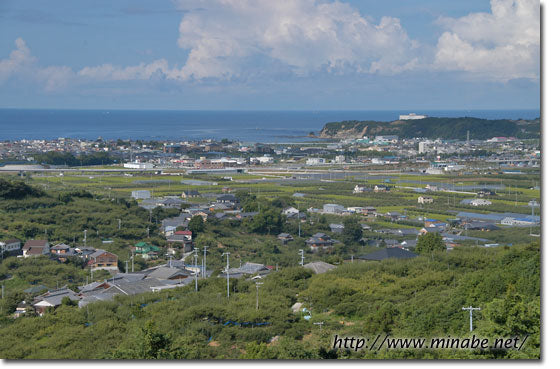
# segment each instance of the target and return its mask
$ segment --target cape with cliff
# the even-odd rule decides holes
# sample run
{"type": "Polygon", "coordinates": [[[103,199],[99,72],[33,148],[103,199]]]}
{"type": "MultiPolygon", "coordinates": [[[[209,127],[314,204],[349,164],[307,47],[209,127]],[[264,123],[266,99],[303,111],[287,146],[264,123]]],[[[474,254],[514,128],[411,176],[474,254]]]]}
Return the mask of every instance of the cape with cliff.
{"type": "Polygon", "coordinates": [[[321,138],[351,139],[365,137],[373,137],[377,135],[396,135],[402,138],[408,138],[421,137],[433,139],[439,138],[444,139],[465,139],[468,133],[471,139],[488,139],[494,137],[514,137],[522,139],[540,138],[540,117],[532,120],[517,119],[519,120],[501,119],[493,120],[470,117],[447,118],[437,117],[426,117],[421,119],[397,120],[389,122],[379,121],[347,121],[327,123],[317,136],[321,138]]]}

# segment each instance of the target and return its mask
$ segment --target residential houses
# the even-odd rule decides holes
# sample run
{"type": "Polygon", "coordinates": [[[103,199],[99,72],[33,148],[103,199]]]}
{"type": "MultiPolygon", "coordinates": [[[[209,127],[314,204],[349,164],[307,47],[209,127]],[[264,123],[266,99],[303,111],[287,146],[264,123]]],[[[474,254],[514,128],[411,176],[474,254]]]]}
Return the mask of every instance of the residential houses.
{"type": "MultiPolygon", "coordinates": [[[[262,278],[269,274],[273,267],[268,267],[263,264],[248,262],[246,262],[238,268],[229,268],[229,278],[235,278],[252,277],[258,279],[262,278]]],[[[227,277],[226,273],[222,273],[219,277],[227,277]]]]}
{"type": "Polygon", "coordinates": [[[368,254],[357,257],[360,259],[370,261],[379,261],[387,259],[408,259],[417,257],[418,255],[414,253],[399,247],[390,247],[392,248],[387,248],[368,254]]]}
{"type": "Polygon", "coordinates": [[[148,190],[137,190],[131,192],[131,197],[137,200],[150,199],[151,197],[151,192],[148,190]]]}
{"type": "Polygon", "coordinates": [[[78,294],[66,287],[50,291],[36,297],[31,304],[37,314],[41,316],[50,308],[55,308],[61,305],[64,298],[68,298],[71,301],[77,301],[80,299],[78,294]]]}
{"type": "Polygon", "coordinates": [[[419,196],[418,199],[418,203],[421,204],[430,204],[434,202],[434,199],[432,197],[426,196],[419,196]]]}
{"type": "Polygon", "coordinates": [[[293,241],[295,239],[290,234],[286,233],[280,233],[277,237],[282,243],[282,244],[286,245],[289,242],[293,241]]]}
{"type": "Polygon", "coordinates": [[[465,199],[461,201],[460,200],[460,204],[474,206],[476,207],[481,206],[488,206],[492,204],[492,203],[490,200],[478,198],[476,199],[465,199]]]}
{"type": "Polygon", "coordinates": [[[374,190],[375,193],[385,192],[389,192],[390,190],[388,186],[382,185],[375,185],[374,190]]]}
{"type": "Polygon", "coordinates": [[[44,255],[49,255],[50,251],[50,246],[48,240],[28,240],[24,245],[22,249],[23,250],[23,254],[24,258],[44,255]]]}
{"type": "Polygon", "coordinates": [[[200,195],[199,191],[191,189],[188,189],[188,190],[181,193],[181,198],[185,199],[190,198],[196,198],[200,197],[200,195]]]}
{"type": "Polygon", "coordinates": [[[320,232],[315,234],[305,241],[307,246],[309,246],[314,253],[320,250],[327,250],[332,249],[334,244],[340,242],[333,239],[329,236],[320,232]]]}
{"type": "Polygon", "coordinates": [[[77,254],[75,250],[75,249],[70,247],[70,246],[63,243],[60,243],[50,248],[51,256],[52,256],[58,259],[59,261],[64,262],[69,258],[67,257],[76,256],[77,254]]]}
{"type": "Polygon", "coordinates": [[[323,213],[330,214],[340,214],[346,211],[345,207],[337,204],[324,204],[323,207],[323,213]]]}
{"type": "Polygon", "coordinates": [[[304,265],[303,267],[312,271],[313,273],[318,274],[322,274],[334,269],[336,269],[336,266],[322,261],[315,261],[317,262],[312,262],[304,265]]]}
{"type": "Polygon", "coordinates": [[[105,270],[114,272],[118,272],[118,256],[114,254],[102,249],[97,249],[94,253],[89,255],[87,266],[93,270],[105,270]]]}
{"type": "Polygon", "coordinates": [[[371,190],[373,189],[364,186],[356,185],[353,190],[353,194],[359,194],[369,192],[373,191],[371,190]]]}
{"type": "Polygon", "coordinates": [[[328,225],[330,226],[329,227],[332,233],[337,233],[341,234],[342,233],[344,229],[344,225],[343,224],[332,223],[328,225]]]}
{"type": "Polygon", "coordinates": [[[142,241],[143,242],[138,242],[134,247],[134,253],[142,256],[142,258],[147,259],[153,259],[158,257],[160,250],[160,248],[156,246],[148,244],[147,243],[142,241]]]}
{"type": "Polygon", "coordinates": [[[0,241],[0,253],[4,254],[5,253],[9,255],[16,255],[20,253],[21,247],[21,241],[17,239],[7,239],[9,240],[0,241]]]}

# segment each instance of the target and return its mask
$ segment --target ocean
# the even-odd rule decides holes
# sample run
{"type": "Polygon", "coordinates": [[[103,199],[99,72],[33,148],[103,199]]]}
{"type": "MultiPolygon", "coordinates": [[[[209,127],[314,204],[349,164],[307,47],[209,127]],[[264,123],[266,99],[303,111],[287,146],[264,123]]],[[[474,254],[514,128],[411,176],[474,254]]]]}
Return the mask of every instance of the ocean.
{"type": "MultiPolygon", "coordinates": [[[[400,114],[407,114],[411,112],[402,110],[384,111],[201,111],[125,110],[46,110],[0,109],[0,140],[75,138],[94,139],[101,137],[105,139],[178,140],[221,139],[225,138],[246,142],[277,143],[312,141],[307,135],[311,132],[319,132],[327,122],[347,120],[365,120],[388,121],[396,120],[400,114]]],[[[416,110],[415,113],[438,117],[462,117],[466,116],[490,119],[533,119],[540,116],[540,110],[450,110],[426,111],[416,110]]]]}

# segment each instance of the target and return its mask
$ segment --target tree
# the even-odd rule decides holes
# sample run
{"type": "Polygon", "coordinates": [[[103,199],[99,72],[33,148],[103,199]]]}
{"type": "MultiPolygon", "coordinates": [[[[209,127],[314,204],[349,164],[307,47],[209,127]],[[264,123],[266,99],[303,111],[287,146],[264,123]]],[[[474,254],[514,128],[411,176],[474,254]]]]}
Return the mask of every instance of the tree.
{"type": "Polygon", "coordinates": [[[257,214],[249,224],[250,231],[259,233],[264,234],[274,234],[282,231],[282,228],[285,221],[280,209],[276,208],[269,208],[257,214]]]}
{"type": "Polygon", "coordinates": [[[255,359],[259,360],[276,359],[277,357],[273,351],[273,350],[269,349],[266,343],[249,342],[246,346],[246,352],[240,357],[243,359],[255,359]]]}
{"type": "Polygon", "coordinates": [[[342,234],[343,241],[347,244],[358,242],[362,237],[363,232],[361,225],[358,221],[356,217],[346,217],[343,222],[344,228],[342,234]]]}
{"type": "Polygon", "coordinates": [[[199,215],[195,215],[191,220],[188,225],[189,230],[191,230],[193,234],[193,238],[194,238],[199,234],[204,232],[205,225],[204,224],[204,219],[199,215]]]}
{"type": "Polygon", "coordinates": [[[390,333],[393,325],[395,321],[398,317],[399,311],[395,308],[394,304],[389,302],[385,302],[377,309],[367,317],[366,324],[369,333],[377,333],[379,332],[390,333]]]}
{"type": "Polygon", "coordinates": [[[30,186],[29,186],[22,181],[10,181],[0,178],[0,199],[22,199],[28,196],[37,197],[45,195],[42,191],[30,186]]]}
{"type": "Polygon", "coordinates": [[[67,296],[66,296],[61,300],[61,304],[65,306],[77,306],[78,304],[77,302],[72,300],[67,296]]]}
{"type": "Polygon", "coordinates": [[[155,329],[153,320],[149,320],[141,329],[141,333],[136,339],[132,348],[123,348],[119,347],[111,356],[112,359],[165,359],[171,357],[170,347],[172,342],[168,336],[156,331],[155,329]]]}
{"type": "Polygon", "coordinates": [[[423,235],[418,238],[417,246],[415,251],[420,254],[429,254],[435,251],[442,251],[446,250],[446,247],[442,237],[439,233],[428,233],[423,235]]]}

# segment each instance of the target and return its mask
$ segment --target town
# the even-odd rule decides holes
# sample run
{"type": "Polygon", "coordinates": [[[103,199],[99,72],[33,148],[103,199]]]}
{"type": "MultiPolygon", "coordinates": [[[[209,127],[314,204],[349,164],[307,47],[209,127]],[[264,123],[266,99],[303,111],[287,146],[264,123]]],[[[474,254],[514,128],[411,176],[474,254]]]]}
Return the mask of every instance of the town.
{"type": "MultiPolygon", "coordinates": [[[[81,140],[76,139],[0,141],[1,249],[2,316],[10,320],[43,319],[62,309],[87,309],[85,327],[91,326],[89,311],[102,303],[124,303],[142,308],[159,301],[194,293],[212,293],[219,287],[219,299],[239,298],[246,302],[254,288],[257,312],[266,308],[268,301],[259,298],[259,286],[281,281],[300,267],[311,275],[333,275],[339,269],[350,273],[396,262],[406,266],[415,259],[432,258],[439,249],[439,262],[449,266],[454,258],[475,252],[478,256],[507,253],[510,248],[540,242],[540,140],[498,136],[486,139],[451,139],[401,138],[394,135],[320,140],[314,133],[306,143],[256,144],[220,140],[184,141],[81,140]]],[[[291,290],[286,315],[311,325],[299,328],[306,332],[337,325],[337,318],[329,317],[334,306],[300,286],[300,297],[291,290]]],[[[246,316],[252,327],[270,324],[256,316],[246,316]]],[[[225,311],[221,319],[234,322],[225,311]]]]}

